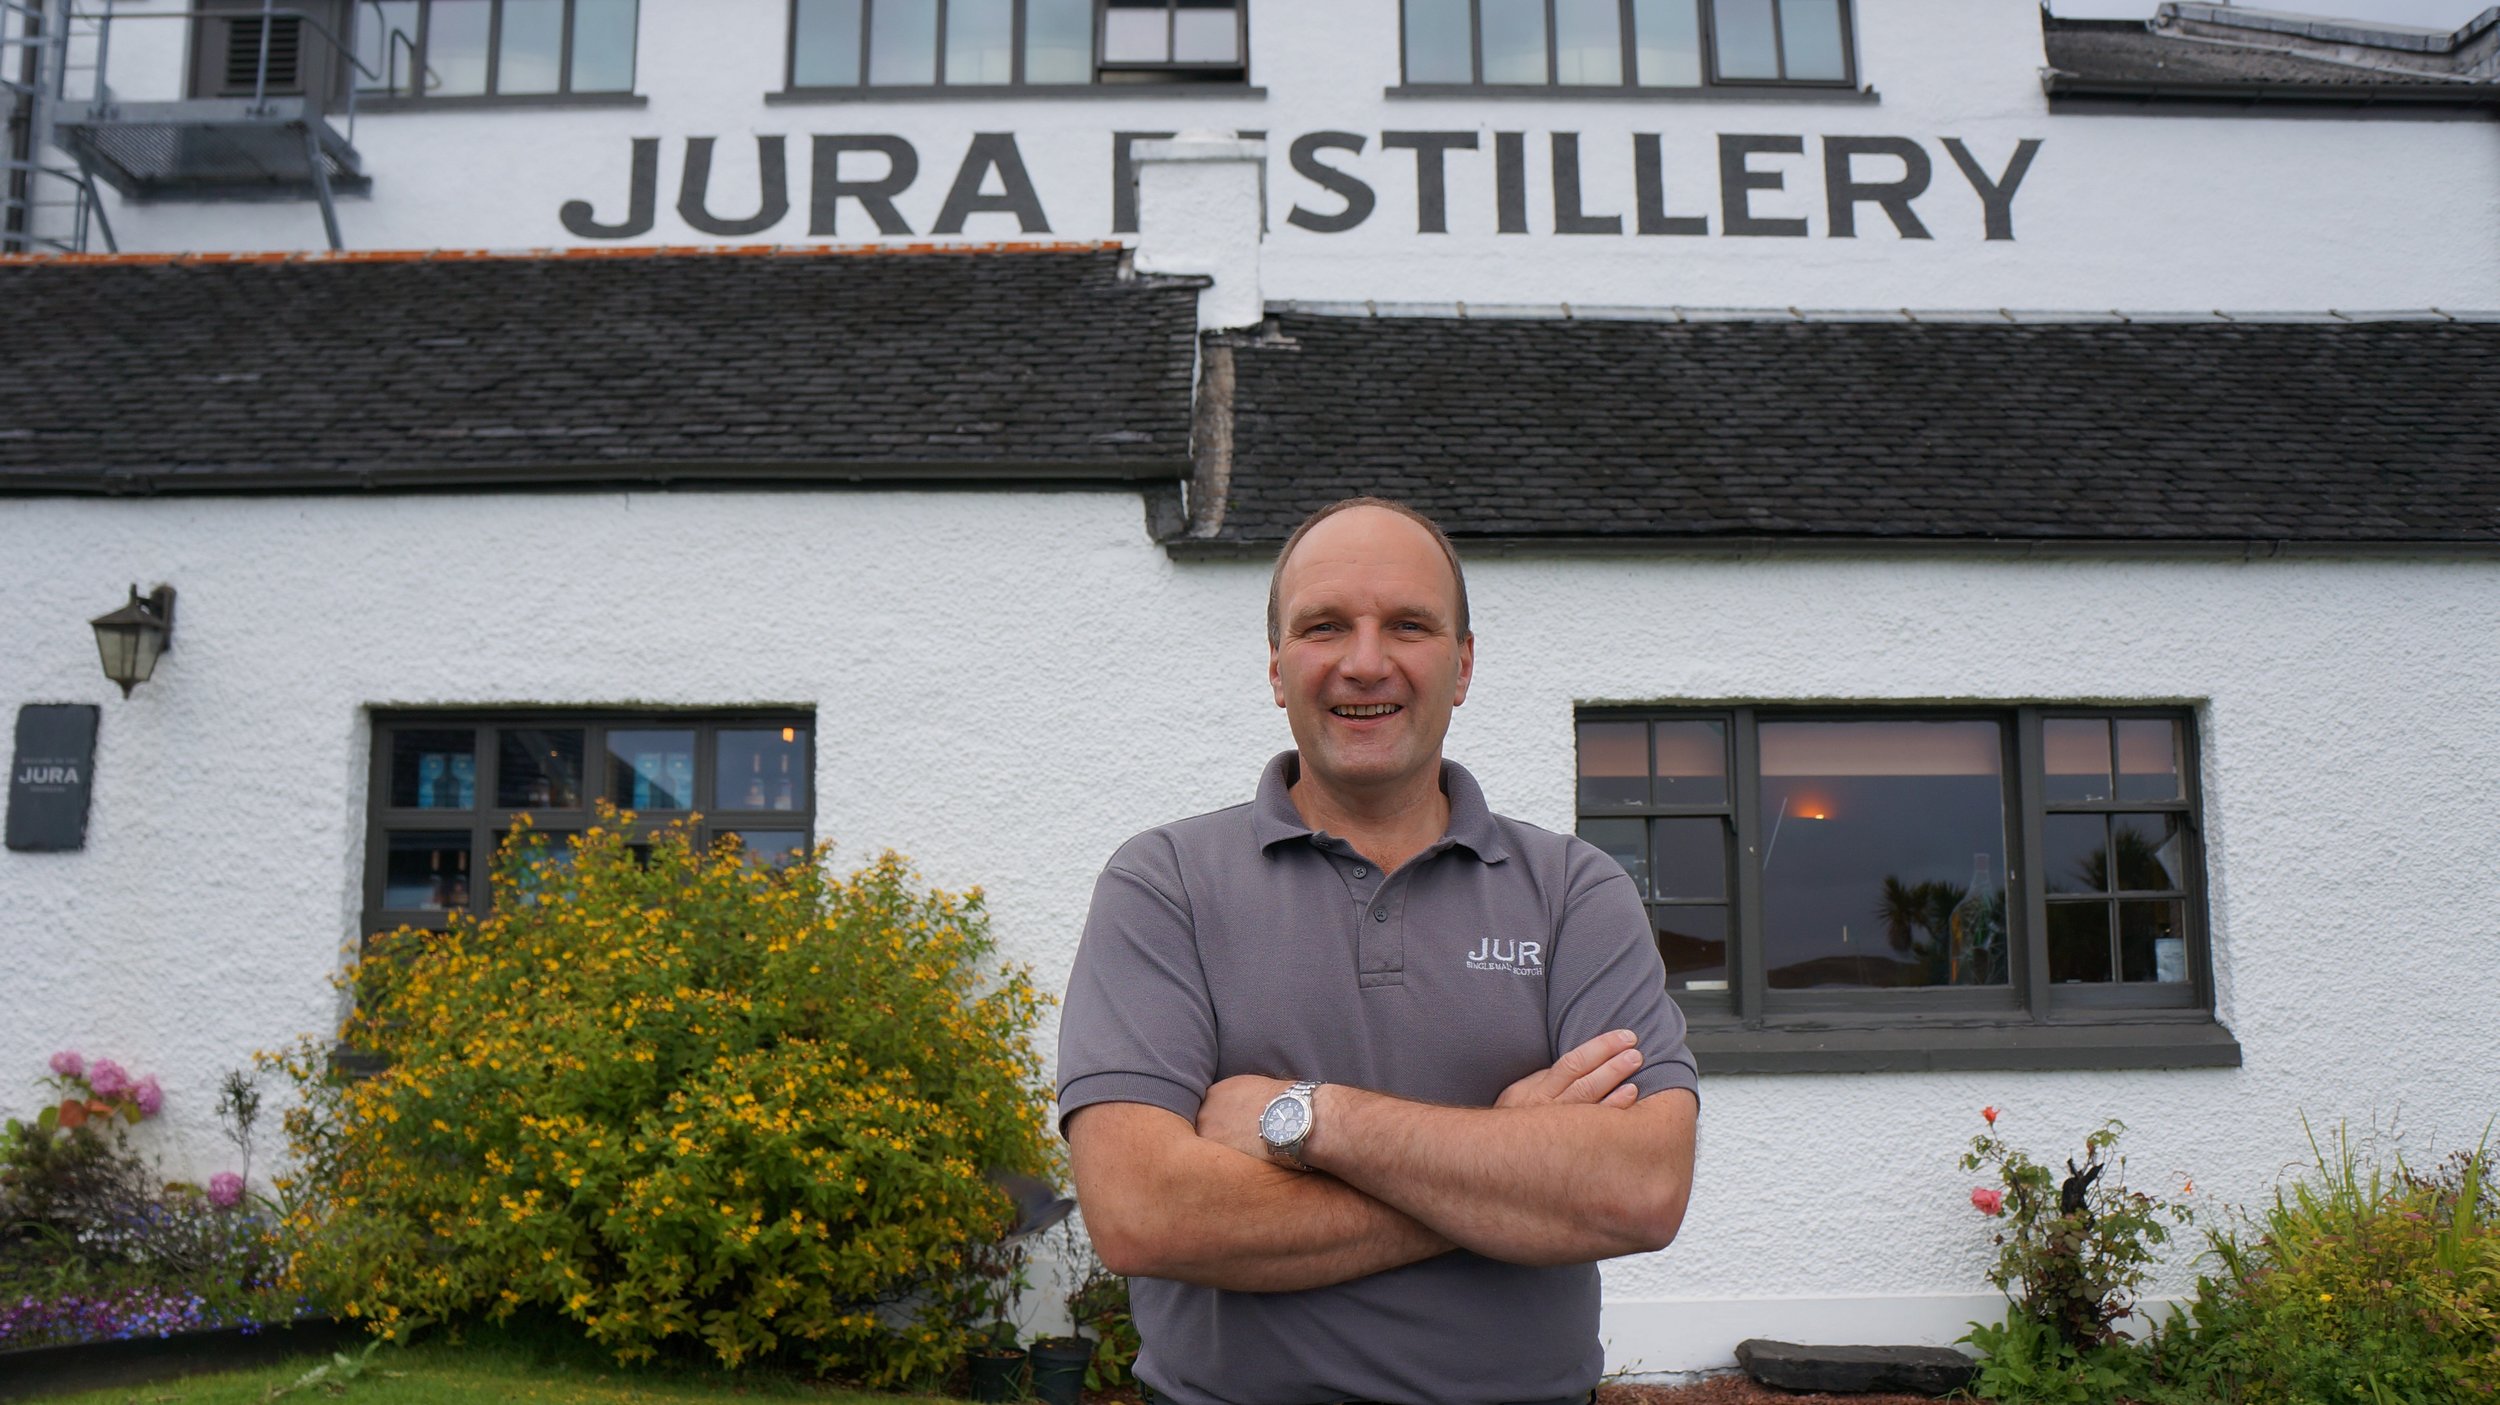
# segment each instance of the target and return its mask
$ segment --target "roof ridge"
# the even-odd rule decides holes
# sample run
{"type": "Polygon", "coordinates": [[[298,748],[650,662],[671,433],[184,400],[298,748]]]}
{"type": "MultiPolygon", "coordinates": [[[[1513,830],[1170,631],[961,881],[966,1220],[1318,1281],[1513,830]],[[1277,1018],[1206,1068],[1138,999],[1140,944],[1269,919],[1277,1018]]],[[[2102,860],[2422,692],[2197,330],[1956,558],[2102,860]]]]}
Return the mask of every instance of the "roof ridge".
{"type": "Polygon", "coordinates": [[[92,254],[0,254],[0,266],[107,266],[521,261],[560,262],[589,259],[760,257],[887,257],[1098,253],[1124,250],[1126,244],[1117,240],[1068,240],[839,244],[583,246],[518,250],[456,249],[218,252],[147,252],[92,254]]]}

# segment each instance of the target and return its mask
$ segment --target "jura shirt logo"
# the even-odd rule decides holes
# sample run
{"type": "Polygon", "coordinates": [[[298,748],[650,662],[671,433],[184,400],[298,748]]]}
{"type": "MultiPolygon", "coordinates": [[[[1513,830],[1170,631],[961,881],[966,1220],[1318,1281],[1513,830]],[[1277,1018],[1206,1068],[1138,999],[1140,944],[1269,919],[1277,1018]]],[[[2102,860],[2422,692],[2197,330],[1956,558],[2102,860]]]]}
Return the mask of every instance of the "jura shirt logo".
{"type": "Polygon", "coordinates": [[[1466,957],[1466,965],[1469,970],[1496,971],[1522,975],[1543,975],[1542,943],[1531,941],[1502,941],[1485,936],[1466,957]]]}
{"type": "Polygon", "coordinates": [[[17,784],[33,786],[55,786],[76,784],[79,780],[79,773],[75,765],[32,763],[22,766],[16,778],[17,784]]]}

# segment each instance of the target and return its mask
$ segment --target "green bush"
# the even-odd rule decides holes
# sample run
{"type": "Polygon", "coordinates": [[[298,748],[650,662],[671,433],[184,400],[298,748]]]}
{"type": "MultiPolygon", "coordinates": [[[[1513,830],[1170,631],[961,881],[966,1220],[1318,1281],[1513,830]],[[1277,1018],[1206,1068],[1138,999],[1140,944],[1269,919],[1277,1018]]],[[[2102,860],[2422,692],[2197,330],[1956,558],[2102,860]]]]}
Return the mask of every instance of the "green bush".
{"type": "Polygon", "coordinates": [[[736,1366],[765,1359],[879,1385],[934,1380],[961,1356],[969,1247],[997,1240],[1011,1212],[988,1169],[1050,1175],[1052,1155],[1031,1032],[1044,1001],[1023,971],[996,964],[979,895],[931,892],[891,853],[842,880],[824,872],[821,853],[780,872],[748,865],[731,842],[701,853],[674,827],[636,855],[625,816],[606,814],[559,855],[517,830],[496,863],[493,916],[379,938],[352,978],[357,1002],[341,1040],[380,1059],[383,1072],[351,1081],[293,1062],[307,1098],[288,1120],[304,1173],[301,1231],[318,1234],[296,1267],[305,1283],[395,1338],[426,1322],[538,1309],[560,1313],[625,1362],[673,1351],[736,1366]]]}
{"type": "Polygon", "coordinates": [[[2200,1279],[2186,1316],[2156,1344],[2166,1398],[2291,1405],[2352,1401],[2381,1405],[2423,1405],[2492,1400],[2500,1388],[2500,1206],[2486,1149],[2457,1154],[2430,1174],[2368,1164],[2340,1129],[2330,1150],[2312,1141],[2315,1166],[2248,1224],[2212,1235],[2211,1252],[2221,1271],[2200,1279]]]}

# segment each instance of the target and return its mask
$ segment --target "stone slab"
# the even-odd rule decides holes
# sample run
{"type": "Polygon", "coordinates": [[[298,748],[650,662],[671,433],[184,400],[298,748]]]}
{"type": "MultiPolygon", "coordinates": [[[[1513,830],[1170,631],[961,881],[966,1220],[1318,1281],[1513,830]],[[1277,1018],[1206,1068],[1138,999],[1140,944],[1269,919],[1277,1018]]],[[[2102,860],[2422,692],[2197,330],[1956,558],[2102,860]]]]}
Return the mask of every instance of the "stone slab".
{"type": "Polygon", "coordinates": [[[1974,1362],[1958,1351],[1946,1347],[1852,1345],[1822,1346],[1754,1338],[1739,1342],[1735,1355],[1748,1376],[1761,1384],[1794,1391],[1840,1394],[1898,1392],[1940,1396],[1965,1388],[1974,1376],[1974,1362]]]}

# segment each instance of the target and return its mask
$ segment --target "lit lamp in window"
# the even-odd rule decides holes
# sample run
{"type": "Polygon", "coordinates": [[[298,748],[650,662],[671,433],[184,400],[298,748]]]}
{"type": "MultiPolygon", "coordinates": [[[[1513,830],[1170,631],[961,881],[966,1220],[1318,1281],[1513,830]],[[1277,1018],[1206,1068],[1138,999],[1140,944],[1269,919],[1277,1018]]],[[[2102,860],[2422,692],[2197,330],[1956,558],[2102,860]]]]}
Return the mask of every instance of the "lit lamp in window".
{"type": "Polygon", "coordinates": [[[126,699],[136,684],[148,681],[161,654],[169,648],[173,624],[175,593],[173,587],[161,585],[144,597],[133,584],[126,605],[92,621],[106,677],[120,686],[126,699]]]}

